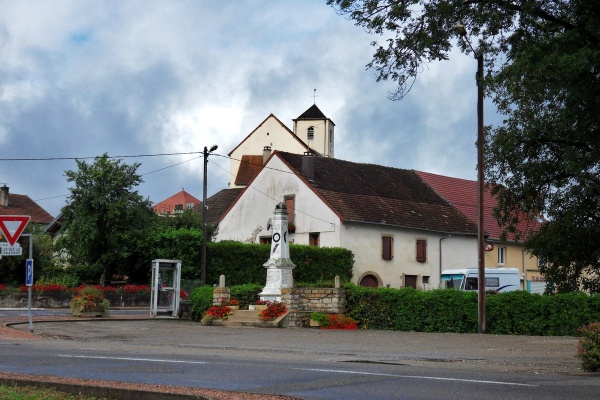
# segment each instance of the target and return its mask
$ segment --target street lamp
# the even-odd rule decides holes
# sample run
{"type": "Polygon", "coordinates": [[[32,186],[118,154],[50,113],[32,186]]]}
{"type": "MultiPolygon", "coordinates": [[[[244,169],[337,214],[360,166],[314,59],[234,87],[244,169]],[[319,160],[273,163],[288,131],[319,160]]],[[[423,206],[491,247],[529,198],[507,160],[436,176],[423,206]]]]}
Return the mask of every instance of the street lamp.
{"type": "Polygon", "coordinates": [[[202,253],[201,278],[202,284],[206,284],[206,250],[207,234],[206,211],[207,207],[206,203],[207,191],[207,170],[208,156],[219,147],[215,144],[209,150],[205,145],[203,152],[204,162],[204,166],[203,173],[204,171],[203,186],[203,202],[202,206],[203,210],[202,216],[203,228],[202,253]]]}
{"type": "Polygon", "coordinates": [[[477,233],[478,273],[478,333],[482,334],[486,332],[485,301],[485,271],[484,248],[484,172],[483,162],[484,140],[483,111],[483,50],[476,51],[471,44],[467,36],[467,31],[464,25],[458,24],[455,28],[456,33],[460,35],[466,42],[473,52],[478,64],[476,79],[478,89],[477,106],[478,132],[477,130],[477,169],[478,173],[477,184],[477,188],[478,195],[477,199],[478,227],[477,233]]]}

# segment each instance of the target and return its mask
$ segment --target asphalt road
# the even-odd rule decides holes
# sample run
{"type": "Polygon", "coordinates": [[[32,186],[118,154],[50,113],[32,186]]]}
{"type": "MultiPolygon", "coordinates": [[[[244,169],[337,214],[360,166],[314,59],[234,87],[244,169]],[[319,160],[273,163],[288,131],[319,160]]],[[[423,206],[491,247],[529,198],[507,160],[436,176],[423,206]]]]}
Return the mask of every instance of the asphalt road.
{"type": "MultiPolygon", "coordinates": [[[[205,327],[193,322],[175,319],[56,322],[35,322],[34,331],[43,340],[25,341],[0,340],[0,371],[9,372],[143,383],[150,383],[285,395],[307,399],[433,399],[451,398],[472,399],[564,399],[597,398],[600,392],[600,374],[581,373],[576,357],[577,338],[564,337],[497,336],[469,334],[437,334],[379,331],[333,331],[313,329],[284,329],[205,327]]],[[[28,323],[16,328],[29,331],[28,323]]]]}

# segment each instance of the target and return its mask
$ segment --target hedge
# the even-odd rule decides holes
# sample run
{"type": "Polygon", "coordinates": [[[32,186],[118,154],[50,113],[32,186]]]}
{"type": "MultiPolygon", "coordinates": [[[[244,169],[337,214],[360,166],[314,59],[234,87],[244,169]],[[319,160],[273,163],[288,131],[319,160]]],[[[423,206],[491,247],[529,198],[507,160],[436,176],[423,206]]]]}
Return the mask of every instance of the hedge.
{"type": "MultiPolygon", "coordinates": [[[[225,275],[227,286],[232,286],[246,284],[260,284],[264,286],[266,280],[267,272],[263,264],[268,261],[270,254],[270,245],[245,244],[231,241],[224,241],[215,243],[207,243],[207,284],[218,284],[220,275],[225,275]]],[[[354,258],[353,253],[347,249],[297,245],[290,245],[290,257],[296,267],[293,271],[294,281],[310,282],[327,281],[332,281],[337,274],[343,283],[351,281],[354,258]]]]}
{"type": "MultiPolygon", "coordinates": [[[[386,288],[375,289],[346,284],[346,315],[358,321],[360,328],[428,332],[477,333],[477,293],[461,291],[451,289],[443,290],[418,291],[411,288],[396,289],[386,288]]],[[[490,334],[540,335],[549,336],[578,336],[578,328],[591,322],[600,320],[600,295],[589,296],[582,293],[574,293],[545,296],[519,291],[486,296],[486,331],[490,334]]]]}
{"type": "MultiPolygon", "coordinates": [[[[395,289],[389,288],[373,289],[348,283],[344,285],[346,293],[346,310],[345,315],[357,320],[360,328],[367,329],[432,332],[477,333],[477,293],[450,289],[442,290],[418,291],[412,288],[395,289]]],[[[581,293],[571,293],[546,296],[519,291],[486,296],[486,328],[488,334],[507,334],[537,336],[579,336],[578,328],[591,322],[600,321],[600,294],[591,296],[581,293]]],[[[213,287],[205,286],[191,291],[192,317],[197,320],[201,320],[202,315],[212,304],[213,287]]],[[[246,285],[230,286],[231,298],[237,299],[241,308],[254,303],[264,285],[248,284],[246,285]]]]}

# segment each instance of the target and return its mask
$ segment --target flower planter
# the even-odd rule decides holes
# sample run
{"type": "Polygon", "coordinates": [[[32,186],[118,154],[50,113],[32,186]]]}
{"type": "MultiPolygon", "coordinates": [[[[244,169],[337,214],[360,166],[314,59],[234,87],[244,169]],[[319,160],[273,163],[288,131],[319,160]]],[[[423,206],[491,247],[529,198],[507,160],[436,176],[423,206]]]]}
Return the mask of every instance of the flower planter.
{"type": "Polygon", "coordinates": [[[255,305],[255,310],[260,311],[266,310],[268,306],[266,305],[255,305]]]}
{"type": "Polygon", "coordinates": [[[310,321],[310,322],[309,326],[312,327],[319,327],[322,325],[319,322],[311,318],[310,321]]]}
{"type": "Polygon", "coordinates": [[[82,310],[72,310],[72,314],[75,316],[84,318],[105,317],[106,315],[106,311],[103,306],[96,306],[94,307],[87,307],[82,310]]]}

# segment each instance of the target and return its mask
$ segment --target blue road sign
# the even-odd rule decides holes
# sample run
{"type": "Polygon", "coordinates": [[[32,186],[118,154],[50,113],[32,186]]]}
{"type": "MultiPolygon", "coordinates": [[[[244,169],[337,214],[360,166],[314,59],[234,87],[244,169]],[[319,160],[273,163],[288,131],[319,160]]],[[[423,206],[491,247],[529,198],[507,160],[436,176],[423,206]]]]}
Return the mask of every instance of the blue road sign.
{"type": "Polygon", "coordinates": [[[32,286],[33,284],[33,259],[27,259],[26,262],[26,286],[32,286]]]}

